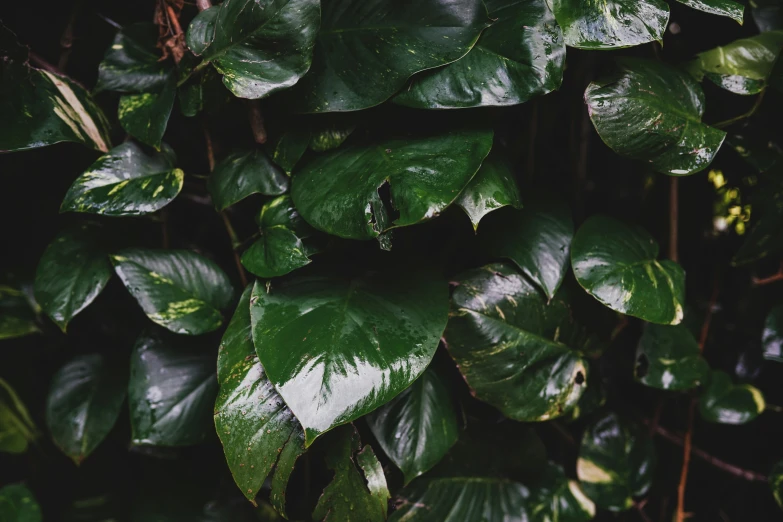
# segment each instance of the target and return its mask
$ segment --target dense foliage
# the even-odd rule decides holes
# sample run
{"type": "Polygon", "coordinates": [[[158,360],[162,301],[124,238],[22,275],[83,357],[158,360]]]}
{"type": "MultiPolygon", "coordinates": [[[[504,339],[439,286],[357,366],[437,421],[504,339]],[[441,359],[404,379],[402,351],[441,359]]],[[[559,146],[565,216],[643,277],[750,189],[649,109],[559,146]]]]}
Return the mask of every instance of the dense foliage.
{"type": "Polygon", "coordinates": [[[783,107],[783,3],[777,0],[381,0],[155,0],[129,2],[72,1],[53,4],[7,2],[0,12],[0,217],[4,244],[0,274],[0,522],[324,520],[328,521],[571,522],[594,520],[780,520],[783,512],[783,386],[783,144],[779,122],[783,107]]]}

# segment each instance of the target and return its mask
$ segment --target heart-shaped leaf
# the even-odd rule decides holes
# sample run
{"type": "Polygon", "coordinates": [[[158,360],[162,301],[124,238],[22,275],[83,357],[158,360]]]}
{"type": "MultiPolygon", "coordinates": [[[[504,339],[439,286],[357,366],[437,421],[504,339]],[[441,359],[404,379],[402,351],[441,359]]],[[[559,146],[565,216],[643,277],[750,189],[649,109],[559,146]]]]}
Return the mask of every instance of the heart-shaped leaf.
{"type": "Polygon", "coordinates": [[[496,407],[507,417],[524,422],[542,421],[561,416],[577,402],[587,384],[585,362],[577,351],[571,348],[580,345],[581,332],[571,321],[568,306],[563,297],[548,300],[522,275],[508,264],[497,263],[469,271],[458,278],[452,297],[452,309],[445,337],[449,351],[476,397],[496,407]]]}
{"type": "Polygon", "coordinates": [[[221,4],[203,11],[192,20],[187,32],[187,45],[193,52],[212,64],[223,76],[223,83],[238,97],[256,99],[290,87],[309,69],[320,20],[320,9],[318,0],[226,0],[221,4]]]}
{"type": "Polygon", "coordinates": [[[670,260],[657,260],[659,247],[653,238],[643,229],[631,226],[610,217],[598,215],[590,218],[579,228],[572,243],[571,258],[574,274],[580,285],[601,303],[613,310],[658,324],[679,324],[683,317],[684,288],[685,274],[680,265],[670,260]]]}
{"type": "Polygon", "coordinates": [[[98,159],[70,187],[61,206],[61,212],[69,211],[93,213],[114,216],[140,215],[155,212],[169,203],[180,193],[184,180],[184,171],[173,167],[176,159],[173,151],[168,146],[164,145],[161,153],[146,154],[140,147],[132,142],[125,142],[98,159]]]}
{"type": "Polygon", "coordinates": [[[498,154],[492,152],[485,160],[476,174],[460,194],[455,203],[464,210],[470,219],[475,231],[484,216],[493,211],[508,205],[518,208],[522,207],[519,191],[511,165],[498,154]]]}
{"type": "Polygon", "coordinates": [[[565,42],[568,46],[586,49],[613,49],[634,46],[655,41],[661,41],[667,26],[669,17],[669,6],[662,0],[603,0],[599,2],[579,0],[547,0],[564,34],[565,42]]]}
{"type": "Polygon", "coordinates": [[[434,274],[387,270],[379,274],[350,278],[318,276],[303,277],[272,284],[268,290],[262,282],[256,282],[251,300],[251,313],[256,350],[267,375],[304,428],[308,446],[322,433],[338,425],[350,422],[385,404],[413,383],[428,365],[436,349],[447,320],[448,301],[446,285],[434,274]]]}
{"type": "Polygon", "coordinates": [[[748,384],[735,385],[729,375],[722,371],[713,371],[707,384],[700,395],[700,409],[701,417],[706,421],[725,424],[744,424],[754,419],[766,410],[766,404],[764,396],[760,390],[748,384]]]}
{"type": "Polygon", "coordinates": [[[112,429],[118,418],[126,395],[128,378],[99,354],[77,356],[58,370],[53,379],[47,399],[46,412],[46,422],[56,445],[78,465],[95,450],[112,429]]]}
{"type": "Polygon", "coordinates": [[[694,9],[717,15],[729,17],[742,24],[744,16],[744,6],[740,3],[730,0],[676,0],[694,9]]]}
{"type": "Polygon", "coordinates": [[[321,28],[318,36],[311,70],[287,96],[292,106],[300,112],[336,112],[360,110],[380,104],[399,91],[413,74],[458,60],[470,50],[488,21],[485,7],[480,0],[421,0],[403,5],[396,0],[383,0],[367,3],[362,0],[323,0],[321,28]]]}
{"type": "Polygon", "coordinates": [[[152,321],[176,333],[195,335],[215,330],[222,324],[223,319],[220,310],[228,306],[233,298],[233,288],[226,274],[213,262],[193,252],[181,250],[160,250],[127,249],[110,256],[116,272],[126,287],[152,321]]]}
{"type": "Polygon", "coordinates": [[[709,376],[709,365],[702,356],[698,344],[688,329],[683,325],[669,326],[650,324],[646,327],[637,347],[635,376],[638,381],[647,386],[667,390],[688,390],[706,382],[709,376]]]}
{"type": "Polygon", "coordinates": [[[0,378],[0,452],[16,454],[24,453],[27,449],[30,442],[34,441],[37,436],[37,429],[26,407],[17,394],[6,381],[0,378]]]}
{"type": "Polygon", "coordinates": [[[152,22],[141,22],[124,27],[118,31],[111,46],[107,49],[98,68],[98,80],[94,91],[115,91],[127,93],[157,92],[162,88],[171,69],[171,64],[161,60],[161,55],[157,47],[158,35],[158,27],[152,22]]]}
{"type": "Polygon", "coordinates": [[[36,322],[36,314],[30,299],[26,296],[24,290],[9,286],[0,284],[0,340],[22,337],[40,332],[36,322]]]}
{"type": "Polygon", "coordinates": [[[783,305],[778,305],[770,311],[766,318],[764,326],[762,341],[764,359],[770,360],[778,362],[783,362],[783,305]]]}
{"type": "Polygon", "coordinates": [[[206,354],[200,354],[170,346],[162,337],[155,334],[145,333],[136,342],[131,357],[128,393],[133,445],[176,446],[194,445],[205,441],[213,432],[211,417],[218,386],[214,371],[214,359],[206,354]]]}
{"type": "Polygon", "coordinates": [[[705,107],[704,95],[700,85],[686,72],[664,63],[634,58],[618,59],[615,71],[591,83],[584,94],[591,119],[602,140],[618,154],[649,163],[656,171],[672,175],[689,175],[704,169],[712,162],[725,137],[726,133],[701,122],[705,107]]]}
{"type": "Polygon", "coordinates": [[[449,391],[441,376],[430,367],[408,388],[390,402],[367,416],[369,426],[385,453],[403,472],[406,484],[415,478],[429,470],[441,460],[457,440],[459,434],[457,413],[449,391]]]}
{"type": "Polygon", "coordinates": [[[176,77],[172,73],[159,91],[125,95],[120,98],[118,108],[118,118],[121,125],[127,133],[143,143],[149,145],[157,150],[161,150],[162,138],[165,133],[176,95],[176,77]]]}
{"type": "Polygon", "coordinates": [[[278,196],[288,191],[289,179],[268,157],[263,151],[256,149],[235,151],[219,162],[210,176],[208,183],[208,188],[217,209],[221,211],[249,196],[257,193],[269,196],[278,196]]]}
{"type": "Polygon", "coordinates": [[[484,31],[474,47],[463,58],[442,68],[424,72],[414,77],[411,85],[394,98],[395,103],[418,108],[434,109],[513,105],[522,103],[536,96],[546,94],[560,87],[565,63],[565,45],[562,33],[546,3],[538,0],[488,0],[485,2],[492,25],[484,31]]]}
{"type": "Polygon", "coordinates": [[[492,131],[454,131],[450,133],[412,140],[389,140],[370,145],[346,147],[319,156],[302,166],[293,178],[291,194],[297,209],[310,225],[331,234],[350,239],[372,239],[390,228],[411,225],[433,217],[450,205],[475,175],[492,146],[492,131]],[[388,186],[387,201],[381,195],[384,186],[388,186]],[[398,212],[400,217],[393,219],[391,209],[398,212]]]}
{"type": "Polygon", "coordinates": [[[4,522],[40,522],[43,520],[40,508],[34,497],[28,488],[20,484],[11,484],[0,488],[0,519],[4,522]]]}
{"type": "Polygon", "coordinates": [[[644,496],[651,486],[656,462],[655,447],[645,430],[639,426],[620,419],[615,413],[608,413],[592,422],[586,429],[580,446],[577,464],[577,474],[584,492],[599,507],[613,511],[624,511],[634,506],[633,499],[644,496]]]}
{"type": "Polygon", "coordinates": [[[596,513],[595,504],[585,495],[577,481],[569,479],[561,467],[553,462],[549,462],[538,479],[530,484],[530,497],[526,502],[535,520],[558,522],[586,522],[593,519],[596,513]]]}

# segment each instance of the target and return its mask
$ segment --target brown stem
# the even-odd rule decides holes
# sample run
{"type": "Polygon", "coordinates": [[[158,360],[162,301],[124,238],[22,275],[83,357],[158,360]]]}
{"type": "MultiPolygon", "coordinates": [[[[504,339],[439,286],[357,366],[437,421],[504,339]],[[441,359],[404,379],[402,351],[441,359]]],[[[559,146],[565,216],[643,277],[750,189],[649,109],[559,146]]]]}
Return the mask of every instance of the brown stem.
{"type": "Polygon", "coordinates": [[[259,144],[264,144],[267,140],[267,133],[264,124],[264,120],[260,108],[260,102],[257,100],[249,100],[247,103],[249,110],[248,117],[255,141],[259,144]]]}
{"type": "Polygon", "coordinates": [[[678,178],[673,176],[670,179],[669,208],[669,258],[673,261],[678,262],[678,178]]]}
{"type": "Polygon", "coordinates": [[[211,0],[196,0],[196,5],[199,10],[199,11],[203,11],[212,7],[212,5],[211,0]]]}
{"type": "Polygon", "coordinates": [[[61,36],[60,42],[61,52],[58,62],[58,69],[63,72],[65,72],[72,50],[74,35],[74,27],[76,19],[82,7],[83,1],[77,1],[74,5],[72,9],[66,26],[61,36]]]}
{"type": "Polygon", "coordinates": [[[687,484],[687,479],[689,471],[689,466],[692,448],[693,426],[695,407],[695,400],[691,398],[688,411],[688,417],[687,430],[683,442],[683,460],[680,478],[678,486],[677,495],[678,500],[675,515],[675,522],[684,522],[685,518],[684,504],[685,500],[685,495],[687,484]]]}
{"type": "Polygon", "coordinates": [[[752,282],[754,286],[761,286],[779,281],[783,281],[783,261],[777,273],[767,277],[763,278],[759,278],[753,277],[752,282]]]}
{"type": "Polygon", "coordinates": [[[716,274],[710,299],[700,334],[699,343],[700,351],[703,353],[710,327],[713,310],[716,304],[719,292],[719,276],[716,274]]]}
{"type": "Polygon", "coordinates": [[[168,17],[168,21],[173,25],[173,34],[176,35],[180,34],[183,32],[177,15],[173,8],[170,4],[166,3],[166,8],[168,17]]]}
{"type": "Polygon", "coordinates": [[[42,69],[50,72],[56,74],[62,74],[62,72],[55,66],[51,64],[34,52],[30,51],[29,54],[29,59],[35,64],[42,69]]]}

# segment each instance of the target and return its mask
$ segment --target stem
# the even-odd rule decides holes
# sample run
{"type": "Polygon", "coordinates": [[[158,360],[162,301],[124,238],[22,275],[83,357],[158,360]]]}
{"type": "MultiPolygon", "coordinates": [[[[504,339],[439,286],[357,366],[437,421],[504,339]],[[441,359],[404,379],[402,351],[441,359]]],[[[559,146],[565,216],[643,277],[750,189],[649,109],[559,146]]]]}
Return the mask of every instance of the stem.
{"type": "Polygon", "coordinates": [[[752,116],[756,113],[760,106],[764,98],[764,95],[766,91],[762,91],[757,97],[754,104],[749,111],[733,118],[713,124],[712,126],[721,129],[743,120],[752,116]]]}
{"type": "Polygon", "coordinates": [[[783,264],[782,262],[779,271],[771,276],[763,278],[759,278],[753,277],[752,282],[754,286],[760,286],[772,283],[779,281],[783,281],[783,264]]]}
{"type": "Polygon", "coordinates": [[[699,345],[700,350],[703,354],[709,331],[711,320],[713,310],[716,304],[719,292],[719,278],[716,274],[713,286],[713,290],[710,299],[705,317],[700,334],[699,345]]]}
{"type": "Polygon", "coordinates": [[[695,407],[695,400],[691,398],[688,411],[688,419],[687,430],[683,442],[683,461],[677,493],[678,502],[675,517],[675,522],[684,522],[685,518],[684,505],[687,482],[692,447],[693,426],[695,407]]]}
{"type": "Polygon", "coordinates": [[[264,120],[260,108],[260,102],[257,100],[249,100],[247,103],[249,110],[248,116],[253,135],[256,143],[263,144],[267,141],[267,133],[264,124],[264,120]]]}
{"type": "Polygon", "coordinates": [[[177,81],[177,87],[181,87],[183,85],[193,76],[205,68],[210,64],[210,60],[204,60],[198,64],[184,76],[177,81]]]}
{"type": "Polygon", "coordinates": [[[670,177],[669,210],[669,258],[673,261],[677,262],[679,257],[678,254],[678,177],[670,177]]]}
{"type": "Polygon", "coordinates": [[[62,34],[60,41],[61,53],[58,62],[58,69],[63,72],[65,72],[72,49],[74,37],[74,27],[76,19],[81,10],[83,4],[83,0],[80,0],[75,3],[72,9],[66,26],[62,34]]]}
{"type": "Polygon", "coordinates": [[[51,64],[34,52],[30,51],[29,54],[29,59],[39,67],[42,69],[55,74],[62,74],[62,72],[55,66],[51,64]]]}

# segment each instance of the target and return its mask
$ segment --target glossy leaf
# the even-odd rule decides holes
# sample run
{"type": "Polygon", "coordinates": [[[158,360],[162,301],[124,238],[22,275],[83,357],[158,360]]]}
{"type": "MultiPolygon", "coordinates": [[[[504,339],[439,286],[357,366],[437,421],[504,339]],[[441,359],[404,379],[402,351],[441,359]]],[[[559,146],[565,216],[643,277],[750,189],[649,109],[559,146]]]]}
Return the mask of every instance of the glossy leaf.
{"type": "Polygon", "coordinates": [[[55,444],[78,465],[95,450],[112,429],[119,416],[127,391],[127,375],[120,372],[99,354],[78,356],[67,363],[57,371],[50,386],[46,408],[46,422],[55,444]]]}
{"type": "Polygon", "coordinates": [[[577,403],[586,385],[587,376],[585,362],[576,350],[581,332],[571,321],[568,306],[562,297],[548,300],[527,279],[508,264],[497,263],[469,271],[459,276],[452,297],[452,309],[445,337],[450,354],[476,397],[496,407],[507,417],[524,422],[543,421],[560,416],[577,403]]]}
{"type": "Polygon", "coordinates": [[[639,45],[655,41],[661,41],[667,26],[669,17],[669,6],[662,0],[604,0],[600,2],[577,0],[546,0],[564,33],[565,42],[568,46],[586,49],[614,49],[639,45]]]}
{"type": "Polygon", "coordinates": [[[644,385],[665,390],[687,390],[695,387],[707,381],[709,374],[709,364],[702,358],[698,343],[688,329],[683,325],[669,326],[648,324],[639,342],[636,353],[636,361],[635,378],[644,385]]]}
{"type": "Polygon", "coordinates": [[[564,201],[540,194],[532,194],[529,203],[521,210],[508,209],[494,214],[486,219],[479,232],[479,236],[483,250],[493,257],[511,259],[525,275],[543,290],[548,298],[553,298],[563,281],[568,270],[571,241],[574,235],[574,228],[570,210],[564,201]]]}
{"type": "Polygon", "coordinates": [[[779,362],[783,362],[783,305],[778,305],[770,311],[765,321],[762,339],[763,351],[764,359],[779,362]]]}
{"type": "Polygon", "coordinates": [[[18,454],[26,451],[30,442],[34,441],[37,436],[37,430],[27,409],[17,394],[6,381],[0,378],[0,453],[7,453],[18,454]]]}
{"type": "Polygon", "coordinates": [[[773,467],[769,475],[769,483],[774,497],[779,506],[783,509],[783,461],[778,461],[773,467]]]}
{"type": "Polygon", "coordinates": [[[273,501],[277,492],[278,510],[284,514],[285,486],[297,457],[304,452],[304,434],[298,422],[267,377],[257,357],[253,343],[250,316],[250,299],[252,287],[248,286],[242,295],[236,310],[222,339],[218,355],[218,378],[220,388],[215,406],[215,426],[223,447],[227,462],[235,481],[247,499],[253,501],[273,467],[277,465],[275,476],[285,475],[279,493],[273,487],[273,501]]]}
{"type": "Polygon", "coordinates": [[[617,67],[613,73],[603,76],[589,85],[584,94],[591,120],[602,140],[612,149],[619,154],[648,163],[656,171],[672,175],[689,175],[704,169],[712,162],[726,136],[725,132],[704,124],[701,119],[705,109],[705,98],[700,85],[687,73],[663,63],[633,58],[617,59],[617,67]]]}
{"type": "Polygon", "coordinates": [[[336,112],[360,110],[380,104],[399,91],[414,73],[455,62],[469,51],[488,22],[486,10],[480,0],[460,0],[455,2],[440,0],[422,0],[414,3],[402,4],[394,0],[323,0],[322,6],[321,29],[318,36],[311,70],[290,93],[289,99],[294,108],[301,112],[336,112]]]}
{"type": "Polygon", "coordinates": [[[594,421],[587,427],[581,442],[577,464],[577,473],[584,493],[595,502],[596,506],[613,511],[623,511],[633,507],[633,499],[644,496],[651,487],[656,460],[654,444],[643,428],[620,419],[615,413],[608,413],[594,421]]]}
{"type": "Polygon", "coordinates": [[[159,150],[161,149],[162,139],[167,127],[169,118],[173,108],[176,95],[176,78],[172,73],[159,91],[125,95],[120,98],[118,109],[118,119],[123,129],[129,134],[141,142],[159,150]]]}
{"type": "Polygon", "coordinates": [[[565,61],[565,45],[562,32],[545,2],[537,0],[488,0],[485,2],[492,25],[484,31],[474,47],[463,58],[442,68],[424,72],[414,77],[411,85],[394,98],[395,103],[411,107],[430,109],[460,108],[483,106],[502,106],[520,104],[536,96],[547,94],[561,86],[565,61]]]}
{"type": "Polygon", "coordinates": [[[707,384],[702,391],[699,404],[701,416],[706,421],[725,424],[744,424],[754,419],[766,410],[766,404],[764,396],[760,390],[748,384],[741,384],[735,385],[729,375],[722,371],[713,371],[707,384]]]}
{"type": "Polygon", "coordinates": [[[744,15],[744,6],[740,3],[730,0],[676,0],[694,9],[717,15],[729,17],[742,24],[744,15]]]}
{"type": "Polygon", "coordinates": [[[348,423],[380,407],[412,384],[428,365],[436,349],[447,320],[447,287],[436,275],[427,273],[385,271],[381,274],[350,278],[318,276],[302,277],[271,285],[269,289],[257,281],[251,300],[251,313],[256,350],[269,378],[304,428],[308,446],[322,433],[338,425],[348,423]]]}
{"type": "Polygon", "coordinates": [[[100,247],[92,227],[83,225],[66,230],[58,235],[48,246],[41,257],[37,268],[34,288],[37,301],[50,318],[64,331],[71,319],[90,304],[100,293],[106,285],[113,272],[106,253],[100,247]]]}
{"type": "Polygon", "coordinates": [[[38,333],[39,329],[36,323],[36,317],[31,304],[25,294],[24,290],[10,286],[0,284],[0,340],[12,339],[38,333]]]}
{"type": "Polygon", "coordinates": [[[252,0],[225,0],[222,4],[203,11],[194,18],[187,31],[187,45],[193,52],[212,64],[223,76],[223,82],[234,95],[243,98],[261,98],[295,84],[309,69],[312,58],[312,51],[319,26],[320,9],[318,0],[252,0]]]}
{"type": "Polygon", "coordinates": [[[155,212],[169,203],[179,194],[184,182],[184,172],[174,167],[176,156],[170,148],[164,145],[161,153],[146,154],[140,147],[132,142],[125,142],[101,157],[73,182],[61,205],[61,212],[72,211],[117,216],[139,215],[155,212]]]}
{"type": "Polygon", "coordinates": [[[590,218],[579,228],[572,243],[571,258],[574,274],[580,285],[601,303],[613,310],[654,323],[665,324],[679,324],[683,317],[684,288],[685,274],[680,265],[670,260],[657,260],[659,247],[656,242],[644,229],[626,224],[613,218],[599,215],[590,218]]]}
{"type": "Polygon", "coordinates": [[[485,160],[476,174],[460,194],[455,203],[463,209],[470,219],[475,231],[481,219],[489,213],[505,206],[522,207],[519,189],[516,182],[514,173],[509,163],[500,157],[499,154],[491,153],[485,160]]]}
{"type": "Polygon", "coordinates": [[[732,260],[732,265],[742,265],[753,262],[766,257],[780,254],[783,250],[783,175],[777,168],[772,174],[761,176],[753,205],[753,213],[754,223],[745,241],[732,260]]]}
{"type": "Polygon", "coordinates": [[[277,196],[286,192],[289,184],[289,179],[268,157],[263,151],[256,149],[234,151],[217,164],[208,181],[208,188],[217,209],[221,211],[249,196],[258,193],[269,196],[277,196]]]}
{"type": "Polygon", "coordinates": [[[577,481],[568,478],[561,467],[550,461],[537,481],[530,484],[530,497],[527,501],[531,515],[531,520],[538,520],[550,522],[586,522],[593,519],[596,513],[595,504],[585,495],[577,481]]]}
{"type": "Polygon", "coordinates": [[[293,179],[291,194],[297,209],[310,225],[331,234],[350,239],[372,239],[390,228],[411,225],[436,216],[457,198],[459,194],[475,175],[492,146],[492,131],[454,131],[446,134],[412,140],[386,140],[370,146],[357,146],[341,148],[317,157],[300,168],[293,179]],[[389,185],[390,200],[385,202],[380,194],[383,185],[389,185]],[[399,212],[399,216],[394,222],[386,205],[399,212]]]}
{"type": "Polygon", "coordinates": [[[282,168],[289,177],[293,169],[307,150],[311,137],[310,131],[305,129],[295,128],[281,135],[275,142],[268,144],[267,151],[273,162],[282,168]]]}
{"type": "Polygon", "coordinates": [[[429,470],[438,463],[458,439],[459,433],[457,414],[450,392],[440,375],[430,367],[408,388],[390,402],[372,413],[367,418],[368,424],[382,449],[404,474],[406,484],[415,478],[429,470]]]}
{"type": "Polygon", "coordinates": [[[144,333],[137,341],[131,356],[128,392],[133,445],[184,446],[203,443],[213,431],[210,420],[218,386],[214,371],[214,359],[207,354],[199,354],[172,347],[161,337],[155,334],[144,333]]]}
{"type": "Polygon", "coordinates": [[[153,22],[140,22],[125,27],[119,30],[111,45],[106,51],[98,69],[98,80],[94,91],[116,91],[126,93],[137,93],[156,92],[163,88],[172,65],[160,60],[161,54],[157,48],[158,28],[153,22]]]}
{"type": "Polygon", "coordinates": [[[28,488],[20,484],[10,484],[0,488],[0,519],[4,522],[40,522],[43,520],[40,508],[34,497],[28,488]]]}

